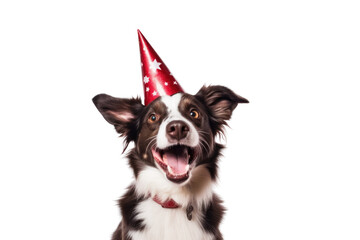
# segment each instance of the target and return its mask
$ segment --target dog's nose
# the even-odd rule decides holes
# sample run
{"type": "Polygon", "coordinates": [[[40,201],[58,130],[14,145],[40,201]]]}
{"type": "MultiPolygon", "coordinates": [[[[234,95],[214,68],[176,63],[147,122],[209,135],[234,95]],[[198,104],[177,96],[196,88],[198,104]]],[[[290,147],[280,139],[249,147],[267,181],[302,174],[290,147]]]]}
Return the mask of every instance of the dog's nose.
{"type": "Polygon", "coordinates": [[[176,120],[171,122],[167,125],[166,130],[167,136],[171,139],[176,140],[180,141],[178,140],[184,139],[187,135],[189,131],[189,128],[187,124],[183,121],[176,120]]]}

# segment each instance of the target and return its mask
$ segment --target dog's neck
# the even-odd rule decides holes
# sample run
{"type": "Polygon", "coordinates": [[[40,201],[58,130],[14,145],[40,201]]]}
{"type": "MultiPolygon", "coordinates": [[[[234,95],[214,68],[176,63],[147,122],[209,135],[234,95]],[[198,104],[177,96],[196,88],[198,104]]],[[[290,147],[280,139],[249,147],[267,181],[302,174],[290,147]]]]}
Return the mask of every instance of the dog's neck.
{"type": "Polygon", "coordinates": [[[171,199],[179,205],[180,207],[185,208],[189,205],[202,206],[207,205],[211,200],[213,192],[212,188],[213,182],[209,173],[205,165],[195,168],[188,183],[182,184],[171,183],[158,169],[151,167],[146,167],[141,171],[139,173],[136,179],[135,186],[136,194],[139,196],[149,196],[152,198],[156,197],[159,202],[163,203],[171,199]]]}

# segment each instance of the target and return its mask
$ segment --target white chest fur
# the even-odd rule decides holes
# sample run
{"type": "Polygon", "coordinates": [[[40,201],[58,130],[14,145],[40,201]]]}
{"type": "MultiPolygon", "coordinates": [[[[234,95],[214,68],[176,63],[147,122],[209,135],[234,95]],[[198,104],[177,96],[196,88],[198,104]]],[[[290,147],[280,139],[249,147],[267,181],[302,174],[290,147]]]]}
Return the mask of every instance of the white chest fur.
{"type": "Polygon", "coordinates": [[[133,240],[196,240],[213,240],[214,236],[204,231],[200,223],[201,217],[197,214],[193,214],[193,219],[189,221],[183,208],[171,209],[162,208],[162,207],[151,199],[147,199],[136,207],[136,211],[138,214],[136,218],[143,219],[146,226],[143,231],[130,231],[129,234],[133,240]]]}

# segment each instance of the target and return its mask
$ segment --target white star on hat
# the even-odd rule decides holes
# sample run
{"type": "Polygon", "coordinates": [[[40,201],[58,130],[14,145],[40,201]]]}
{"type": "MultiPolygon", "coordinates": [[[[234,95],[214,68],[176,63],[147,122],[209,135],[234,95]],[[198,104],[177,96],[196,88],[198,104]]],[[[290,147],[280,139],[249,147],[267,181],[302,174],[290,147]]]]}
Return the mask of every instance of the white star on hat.
{"type": "Polygon", "coordinates": [[[155,91],[151,94],[154,96],[158,93],[155,91]]]}
{"type": "Polygon", "coordinates": [[[144,82],[145,84],[149,82],[149,77],[145,76],[144,78],[144,82]]]}
{"type": "Polygon", "coordinates": [[[149,87],[146,87],[146,92],[149,92],[150,88],[149,90],[149,87]]]}
{"type": "Polygon", "coordinates": [[[165,82],[164,85],[167,86],[168,86],[168,82],[165,82]]]}
{"type": "Polygon", "coordinates": [[[175,81],[172,83],[175,85],[177,85],[177,82],[175,81]]]}
{"type": "Polygon", "coordinates": [[[157,61],[155,58],[153,62],[150,62],[150,69],[153,69],[151,70],[156,71],[157,69],[161,70],[160,65],[162,63],[157,62],[157,61]]]}

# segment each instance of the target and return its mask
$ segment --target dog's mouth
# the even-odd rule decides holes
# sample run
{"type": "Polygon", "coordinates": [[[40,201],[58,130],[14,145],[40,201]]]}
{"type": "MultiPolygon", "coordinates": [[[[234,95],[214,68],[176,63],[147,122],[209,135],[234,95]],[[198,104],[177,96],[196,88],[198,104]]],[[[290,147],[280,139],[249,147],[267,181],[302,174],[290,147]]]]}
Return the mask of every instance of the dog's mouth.
{"type": "Polygon", "coordinates": [[[195,149],[185,145],[174,145],[164,149],[154,148],[152,150],[152,154],[155,160],[162,169],[166,174],[167,178],[171,181],[177,183],[181,183],[185,181],[189,178],[189,173],[196,158],[196,153],[195,149]]]}

